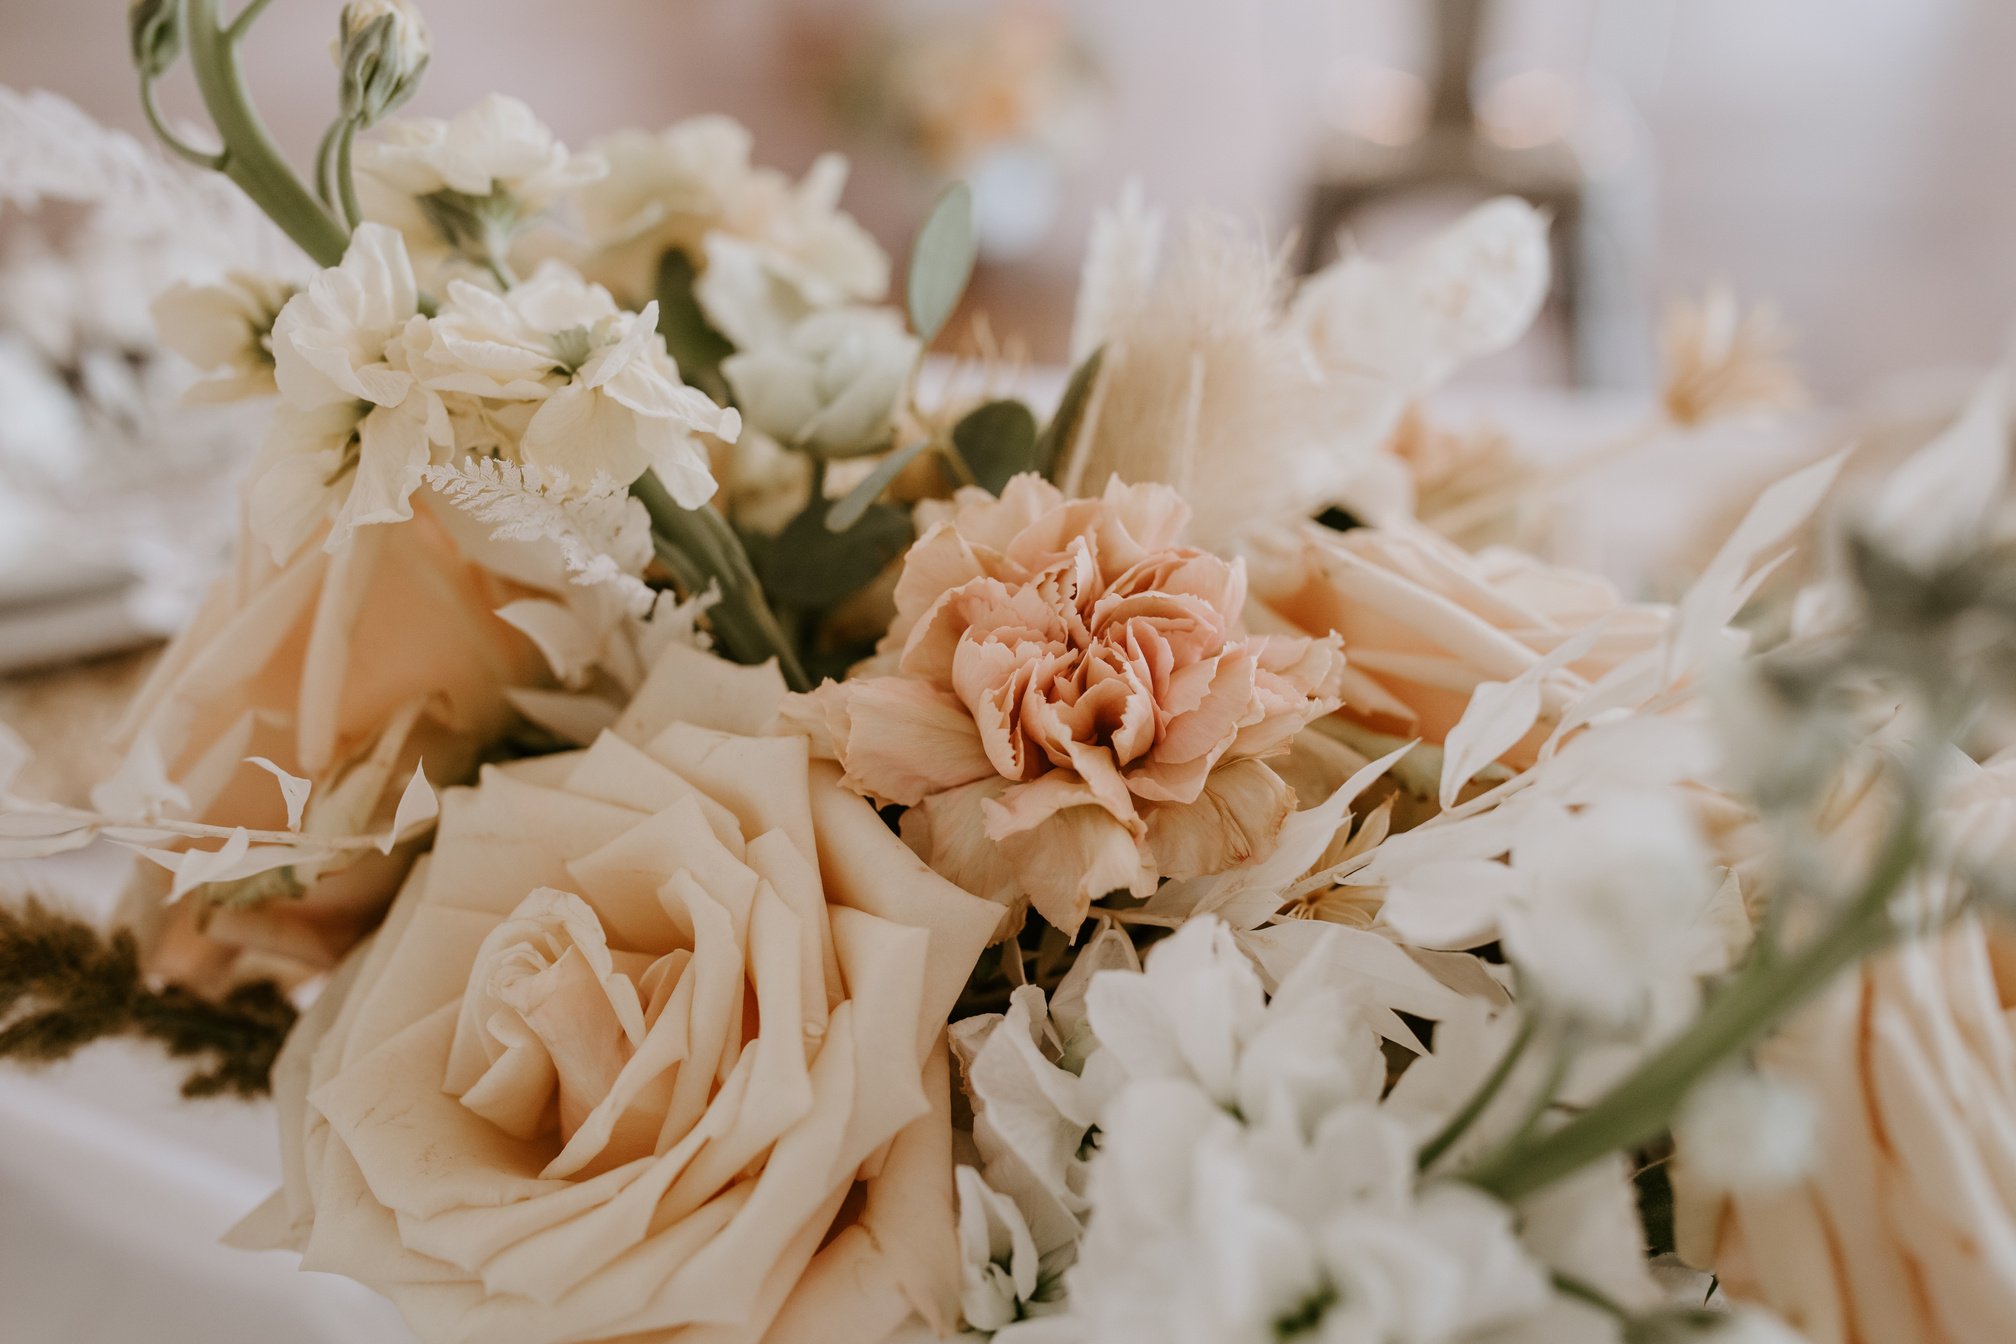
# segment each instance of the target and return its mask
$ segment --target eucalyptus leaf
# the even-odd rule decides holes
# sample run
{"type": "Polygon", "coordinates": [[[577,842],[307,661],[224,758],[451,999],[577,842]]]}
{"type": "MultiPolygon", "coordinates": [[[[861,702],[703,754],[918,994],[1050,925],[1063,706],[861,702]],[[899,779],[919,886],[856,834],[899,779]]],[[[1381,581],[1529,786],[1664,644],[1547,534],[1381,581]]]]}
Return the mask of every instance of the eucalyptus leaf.
{"type": "Polygon", "coordinates": [[[997,495],[1016,474],[1035,469],[1037,461],[1037,429],[1034,415],[1022,401],[1000,400],[983,404],[964,417],[952,431],[954,445],[977,483],[997,495]]]}
{"type": "Polygon", "coordinates": [[[816,500],[777,535],[754,544],[753,560],[765,591],[780,604],[800,612],[819,613],[831,610],[873,580],[887,565],[907,548],[914,535],[907,512],[885,505],[870,505],[852,528],[837,534],[827,529],[825,500],[816,500]]]}
{"type": "Polygon", "coordinates": [[[920,440],[888,454],[875,469],[827,511],[825,525],[830,532],[843,533],[852,528],[905,468],[930,446],[928,440],[920,440]]]}
{"type": "Polygon", "coordinates": [[[658,329],[685,382],[720,400],[726,396],[726,384],[721,374],[721,362],[736,351],[732,343],[712,326],[699,304],[693,287],[697,275],[691,258],[682,249],[669,249],[660,260],[656,298],[659,304],[658,329]]]}
{"type": "Polygon", "coordinates": [[[956,307],[970,280],[977,254],[970,187],[963,182],[954,182],[940,195],[914,241],[909,262],[906,298],[914,333],[927,346],[933,342],[956,307]]]}
{"type": "Polygon", "coordinates": [[[1093,351],[1072,373],[1052,419],[1036,443],[1034,469],[1054,481],[1070,450],[1085,413],[1103,361],[1105,347],[1101,346],[1093,351]]]}

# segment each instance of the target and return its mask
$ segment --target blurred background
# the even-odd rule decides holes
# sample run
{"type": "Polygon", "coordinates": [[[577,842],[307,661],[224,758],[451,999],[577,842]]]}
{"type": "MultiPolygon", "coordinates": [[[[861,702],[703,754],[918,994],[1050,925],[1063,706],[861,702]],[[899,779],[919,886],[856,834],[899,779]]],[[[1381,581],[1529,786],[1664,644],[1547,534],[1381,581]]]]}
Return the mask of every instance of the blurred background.
{"type": "MultiPolygon", "coordinates": [[[[1420,229],[1420,205],[1379,198],[1347,221],[1310,210],[1324,182],[1412,173],[1403,149],[1432,129],[1440,30],[1476,29],[1465,77],[1481,146],[1533,158],[1500,179],[1573,186],[1556,215],[1601,233],[1579,297],[1605,321],[1606,356],[1528,350],[1515,375],[1623,384],[1648,377],[1654,302],[1722,278],[1746,296],[1775,298],[1800,337],[1801,364],[1822,399],[1850,393],[1899,368],[1979,360],[1998,347],[2016,305],[2016,100],[2007,96],[2007,53],[2016,47],[2016,7],[1997,0],[820,0],[426,0],[437,56],[411,113],[446,115],[499,87],[520,94],[570,142],[620,124],[658,125],[699,111],[726,111],[753,127],[761,157],[796,170],[824,148],[844,147],[857,165],[847,204],[899,252],[938,181],[961,172],[997,189],[986,296],[1000,326],[1023,335],[1038,358],[1059,356],[1077,259],[1091,211],[1134,175],[1154,202],[1213,207],[1285,231],[1347,225],[1366,246],[1420,229]]],[[[0,0],[0,84],[57,90],[109,125],[144,130],[125,53],[125,5],[112,0],[0,0]]],[[[258,93],[284,143],[305,158],[328,117],[335,0],[278,0],[254,35],[258,93]]],[[[178,86],[166,98],[171,115],[194,112],[193,95],[178,86]]],[[[1461,198],[1465,183],[1426,193],[1461,198]]]]}
{"type": "MultiPolygon", "coordinates": [[[[1388,254],[1484,196],[1514,190],[1551,211],[1558,264],[1555,299],[1526,340],[1466,371],[1458,392],[1553,451],[1614,429],[1656,384],[1658,319],[1665,303],[1726,281],[1743,300],[1773,300],[1793,335],[1795,360],[1821,407],[1940,406],[1961,371],[1996,358],[2016,308],[2016,100],[2006,93],[2016,7],[2000,0],[811,0],[423,0],[436,55],[408,115],[451,115],[494,89],[515,93],[575,145],[610,129],[725,111],[753,128],[759,160],[795,172],[835,147],[855,163],[845,202],[898,258],[939,187],[956,175],[975,185],[985,257],[968,300],[999,340],[1041,366],[1063,362],[1079,261],[1092,214],[1135,179],[1152,203],[1222,212],[1281,239],[1290,269],[1312,269],[1345,245],[1388,254]]],[[[221,485],[259,424],[174,409],[189,372],[152,346],[145,301],[181,268],[178,249],[236,256],[228,187],[175,203],[176,239],[120,237],[118,209],[100,209],[88,226],[64,208],[10,206],[5,116],[0,116],[0,672],[118,648],[179,623],[221,554],[232,525],[221,485]]],[[[150,145],[127,53],[127,5],[116,0],[0,0],[0,86],[49,90],[150,145]]],[[[274,0],[249,42],[255,94],[283,145],[305,163],[332,111],[338,0],[274,0]]],[[[1698,496],[1762,472],[1763,450],[1744,441],[1666,455],[1662,470],[1600,495],[1613,535],[1574,556],[1639,587],[1647,529],[1683,534],[1673,483],[1698,496]]],[[[201,122],[185,68],[163,90],[168,119],[201,122]]]]}

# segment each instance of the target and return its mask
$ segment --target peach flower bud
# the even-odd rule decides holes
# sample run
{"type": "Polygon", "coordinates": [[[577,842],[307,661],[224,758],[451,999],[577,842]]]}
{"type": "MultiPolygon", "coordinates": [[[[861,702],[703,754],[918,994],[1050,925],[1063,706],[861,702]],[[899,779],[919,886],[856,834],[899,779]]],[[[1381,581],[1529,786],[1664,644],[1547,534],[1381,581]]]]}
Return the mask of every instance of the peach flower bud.
{"type": "Polygon", "coordinates": [[[799,738],[742,735],[769,720],[784,689],[773,668],[745,669],[676,645],[617,726],[588,749],[486,769],[479,785],[446,794],[436,847],[404,887],[377,939],[350,959],[292,1036],[275,1070],[286,1184],[232,1235],[239,1245],[301,1249],[304,1268],[348,1274],[386,1293],[428,1343],[547,1344],[683,1337],[876,1344],[915,1316],[944,1335],[957,1324],[959,1287],[945,1022],[1000,913],[929,871],[799,738]]]}
{"type": "Polygon", "coordinates": [[[1117,889],[1150,895],[1162,879],[1209,875],[1271,851],[1297,798],[1268,760],[1283,755],[1308,721],[1335,708],[1341,660],[1334,640],[1251,636],[1240,622],[1246,594],[1243,566],[1179,543],[1189,512],[1172,488],[1110,483],[1102,498],[1070,500],[1035,475],[1011,481],[998,500],[982,490],[964,489],[910,550],[895,595],[897,614],[878,657],[891,675],[858,675],[788,701],[784,716],[842,764],[848,786],[882,803],[906,806],[902,835],[942,874],[1013,909],[1028,901],[1059,929],[1075,931],[1093,901],[1117,889]]]}

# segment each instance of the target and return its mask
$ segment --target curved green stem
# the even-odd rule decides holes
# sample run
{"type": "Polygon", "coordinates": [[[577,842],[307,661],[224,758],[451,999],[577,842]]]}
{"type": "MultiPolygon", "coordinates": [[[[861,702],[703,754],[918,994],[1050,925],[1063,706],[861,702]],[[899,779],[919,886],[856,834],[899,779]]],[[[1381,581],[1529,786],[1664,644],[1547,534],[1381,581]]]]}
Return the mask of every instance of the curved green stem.
{"type": "Polygon", "coordinates": [[[358,122],[353,116],[341,120],[336,136],[334,164],[335,183],[344,218],[350,230],[354,231],[363,219],[356,192],[353,165],[353,151],[358,122]]]}
{"type": "Polygon", "coordinates": [[[1523,1020],[1514,1038],[1492,1071],[1467,1101],[1420,1150],[1417,1156],[1417,1168],[1425,1171],[1445,1154],[1496,1099],[1534,1038],[1538,1023],[1537,1017],[1529,1014],[1523,1020]]]}
{"type": "Polygon", "coordinates": [[[250,0],[224,31],[226,38],[233,43],[241,42],[261,13],[272,0],[250,0]]]}
{"type": "Polygon", "coordinates": [[[329,125],[318,143],[313,184],[317,197],[325,207],[334,210],[337,206],[332,177],[335,146],[339,132],[347,119],[340,117],[329,125]]]}
{"type": "Polygon", "coordinates": [[[166,123],[159,107],[153,78],[143,74],[140,83],[140,94],[143,111],[150,126],[164,146],[181,158],[199,167],[220,172],[224,164],[224,154],[201,150],[180,139],[166,123]]]}
{"type": "Polygon", "coordinates": [[[1888,941],[1892,931],[1888,905],[1915,867],[1922,853],[1922,803],[1906,800],[1876,864],[1837,922],[1814,942],[1779,959],[1752,963],[1710,1002],[1689,1029],[1654,1054],[1573,1119],[1537,1137],[1512,1141],[1460,1174],[1462,1178],[1509,1203],[1548,1186],[1610,1152],[1638,1147],[1664,1131],[1691,1089],[1727,1061],[1756,1044],[1786,1016],[1827,986],[1840,972],[1888,941]]]}
{"type": "Polygon", "coordinates": [[[261,0],[254,0],[227,31],[220,21],[220,0],[185,0],[186,44],[198,89],[224,147],[218,167],[321,267],[338,264],[348,243],[348,231],[321,204],[290,167],[253,109],[235,44],[261,6],[261,0]]]}

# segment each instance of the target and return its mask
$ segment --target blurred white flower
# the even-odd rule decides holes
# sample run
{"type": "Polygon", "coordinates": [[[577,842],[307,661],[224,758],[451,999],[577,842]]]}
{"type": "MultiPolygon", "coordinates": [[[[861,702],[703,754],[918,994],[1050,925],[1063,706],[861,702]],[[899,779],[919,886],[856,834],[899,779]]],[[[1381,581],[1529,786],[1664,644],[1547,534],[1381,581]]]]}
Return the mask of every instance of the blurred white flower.
{"type": "Polygon", "coordinates": [[[358,228],[339,266],[320,272],[280,310],[272,334],[275,375],[282,401],[256,469],[250,499],[252,533],[282,560],[307,539],[326,516],[335,519],[327,544],[333,551],[356,526],[410,519],[410,498],[435,447],[445,447],[452,437],[441,398],[418,382],[409,369],[404,339],[410,327],[424,333],[414,274],[400,234],[379,224],[358,228]]]}
{"type": "Polygon", "coordinates": [[[1657,1009],[1674,1002],[1692,1004],[1698,978],[1719,967],[1724,943],[1708,913],[1715,887],[1708,857],[1691,817],[1678,801],[1665,795],[1620,793],[1573,812],[1551,809],[1528,818],[1512,856],[1517,883],[1498,918],[1504,950],[1549,1008],[1599,1028],[1628,1031],[1648,1026],[1657,1009]]]}
{"type": "Polygon", "coordinates": [[[687,120],[656,133],[630,129],[599,140],[590,147],[609,164],[609,174],[580,193],[582,217],[595,252],[589,272],[634,306],[656,291],[659,260],[669,249],[686,252],[697,271],[706,263],[708,237],[722,234],[760,247],[773,271],[796,288],[811,307],[881,300],[888,285],[888,260],[865,230],[837,207],[847,173],[844,158],[822,155],[799,183],[773,169],[752,166],[750,132],[728,117],[708,116],[687,120]]]}
{"type": "Polygon", "coordinates": [[[1742,1069],[1731,1069],[1704,1081],[1688,1098],[1674,1125],[1676,1142],[1685,1153],[1689,1174],[1705,1191],[1747,1191],[1765,1195],[1785,1189],[1807,1175],[1817,1154],[1820,1117],[1813,1096],[1796,1082],[1742,1069]]]}
{"type": "Polygon", "coordinates": [[[1402,398],[1416,397],[1447,377],[1461,364],[1507,347],[1529,327],[1546,295],[1550,276],[1546,217],[1524,201],[1505,196],[1485,203],[1389,264],[1352,254],[1312,276],[1297,292],[1289,317],[1322,367],[1341,376],[1382,376],[1402,398]]]}
{"type": "Polygon", "coordinates": [[[1096,1211],[1068,1280],[1069,1304],[1063,1321],[1076,1332],[1042,1336],[1111,1344],[1261,1344],[1284,1339],[1438,1343],[1490,1338],[1489,1331],[1543,1309],[1551,1297],[1543,1271],[1518,1245],[1510,1210],[1469,1187],[1448,1183],[1417,1192],[1412,1145],[1403,1128],[1366,1102],[1330,1113],[1309,1139],[1280,1129],[1245,1127],[1188,1081],[1158,1079],[1133,1083],[1106,1114],[1092,1188],[1096,1211]]]}
{"type": "Polygon", "coordinates": [[[199,284],[177,281],[155,300],[152,311],[163,344],[212,376],[191,386],[185,398],[192,402],[224,402],[276,393],[271,335],[279,312],[296,291],[295,285],[273,276],[233,270],[215,284],[199,284]]]}
{"type": "Polygon", "coordinates": [[[656,328],[656,304],[636,315],[619,309],[608,293],[558,261],[548,261],[527,281],[500,295],[466,281],[451,281],[444,308],[408,341],[413,372],[430,390],[443,396],[537,405],[518,430],[516,447],[502,442],[485,447],[587,487],[599,474],[625,486],[651,468],[682,507],[700,507],[716,489],[706,451],[694,436],[705,432],[732,441],[739,433],[740,417],[682,382],[656,328]]]}
{"type": "Polygon", "coordinates": [[[890,428],[921,348],[893,310],[852,307],[818,311],[798,322],[782,340],[742,351],[723,360],[722,371],[751,425],[784,444],[827,457],[853,456],[887,448],[890,428]]]}

